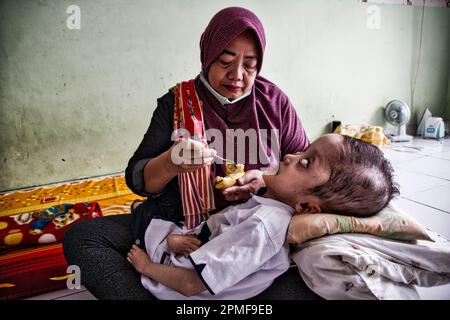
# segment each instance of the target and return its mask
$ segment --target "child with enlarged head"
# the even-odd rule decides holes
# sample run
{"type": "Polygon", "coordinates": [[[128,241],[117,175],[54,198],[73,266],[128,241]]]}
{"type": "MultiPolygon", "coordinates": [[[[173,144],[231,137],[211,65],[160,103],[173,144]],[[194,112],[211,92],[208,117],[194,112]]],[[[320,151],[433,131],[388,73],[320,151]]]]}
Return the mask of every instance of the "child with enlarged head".
{"type": "Polygon", "coordinates": [[[148,227],[146,234],[146,252],[134,245],[128,254],[128,259],[142,276],[142,283],[152,294],[161,299],[243,299],[252,298],[271,285],[274,279],[286,271],[290,265],[289,248],[285,240],[288,225],[293,214],[326,212],[330,213],[352,215],[360,217],[369,216],[382,210],[398,191],[393,182],[391,166],[378,148],[368,143],[350,137],[333,134],[329,134],[318,139],[304,152],[285,156],[276,175],[263,175],[266,186],[263,196],[254,196],[244,203],[229,207],[210,217],[201,227],[200,234],[203,241],[186,254],[176,254],[165,239],[180,227],[171,222],[160,219],[153,219],[148,227]]]}

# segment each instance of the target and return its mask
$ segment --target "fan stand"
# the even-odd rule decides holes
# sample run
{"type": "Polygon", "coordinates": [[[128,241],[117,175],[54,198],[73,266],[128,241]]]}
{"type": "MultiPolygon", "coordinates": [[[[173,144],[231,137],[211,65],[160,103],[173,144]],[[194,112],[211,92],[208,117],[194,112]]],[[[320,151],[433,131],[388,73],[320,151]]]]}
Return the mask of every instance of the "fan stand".
{"type": "Polygon", "coordinates": [[[389,139],[393,142],[408,142],[412,140],[412,136],[406,134],[406,125],[400,125],[402,126],[398,126],[398,133],[394,135],[394,134],[389,136],[389,139]]]}

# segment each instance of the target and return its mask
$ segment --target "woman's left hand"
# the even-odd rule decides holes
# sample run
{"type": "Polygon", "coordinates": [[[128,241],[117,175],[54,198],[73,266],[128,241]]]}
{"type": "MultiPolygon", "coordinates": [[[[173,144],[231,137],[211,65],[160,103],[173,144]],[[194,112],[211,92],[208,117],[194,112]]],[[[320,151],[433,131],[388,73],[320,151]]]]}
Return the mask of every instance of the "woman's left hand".
{"type": "Polygon", "coordinates": [[[227,201],[244,201],[248,199],[260,189],[260,188],[266,186],[262,176],[262,172],[259,170],[250,170],[245,173],[245,175],[237,180],[237,185],[232,186],[223,190],[222,193],[227,201]]]}

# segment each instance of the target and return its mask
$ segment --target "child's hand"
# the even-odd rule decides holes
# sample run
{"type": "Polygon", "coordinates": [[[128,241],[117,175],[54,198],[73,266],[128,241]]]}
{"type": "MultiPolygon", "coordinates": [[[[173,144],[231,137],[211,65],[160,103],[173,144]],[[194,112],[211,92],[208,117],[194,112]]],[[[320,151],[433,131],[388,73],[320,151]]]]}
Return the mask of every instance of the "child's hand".
{"type": "Polygon", "coordinates": [[[264,174],[259,170],[254,169],[246,172],[245,175],[237,180],[238,184],[224,189],[222,193],[227,201],[245,201],[249,199],[253,194],[257,193],[260,188],[266,186],[262,176],[264,174]]]}
{"type": "Polygon", "coordinates": [[[184,255],[186,257],[192,252],[198,249],[203,243],[193,235],[184,235],[172,234],[167,237],[167,243],[170,250],[177,253],[184,255]]]}

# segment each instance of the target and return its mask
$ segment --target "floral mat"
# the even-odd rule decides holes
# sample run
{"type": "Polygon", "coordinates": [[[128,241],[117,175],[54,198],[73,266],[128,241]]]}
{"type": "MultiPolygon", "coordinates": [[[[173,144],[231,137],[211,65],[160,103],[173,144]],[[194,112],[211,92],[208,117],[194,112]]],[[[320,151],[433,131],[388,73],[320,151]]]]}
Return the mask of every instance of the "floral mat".
{"type": "MultiPolygon", "coordinates": [[[[41,213],[57,208],[81,205],[101,207],[97,210],[103,215],[130,214],[130,207],[134,200],[144,198],[134,194],[126,185],[124,176],[120,175],[79,181],[49,186],[32,188],[10,192],[0,194],[0,219],[7,219],[31,215],[35,216],[41,213]]],[[[18,299],[58,289],[66,288],[68,279],[71,275],[64,257],[61,242],[43,244],[8,246],[0,249],[0,300],[7,299],[18,299]]],[[[7,226],[6,222],[0,222],[0,229],[7,226]]],[[[11,230],[17,233],[20,230],[11,230]]]]}
{"type": "Polygon", "coordinates": [[[130,205],[134,200],[143,198],[133,193],[126,185],[124,175],[121,176],[107,177],[61,184],[22,190],[0,194],[0,217],[46,209],[53,206],[68,203],[90,202],[94,201],[98,202],[104,215],[130,213],[130,205]]]}

